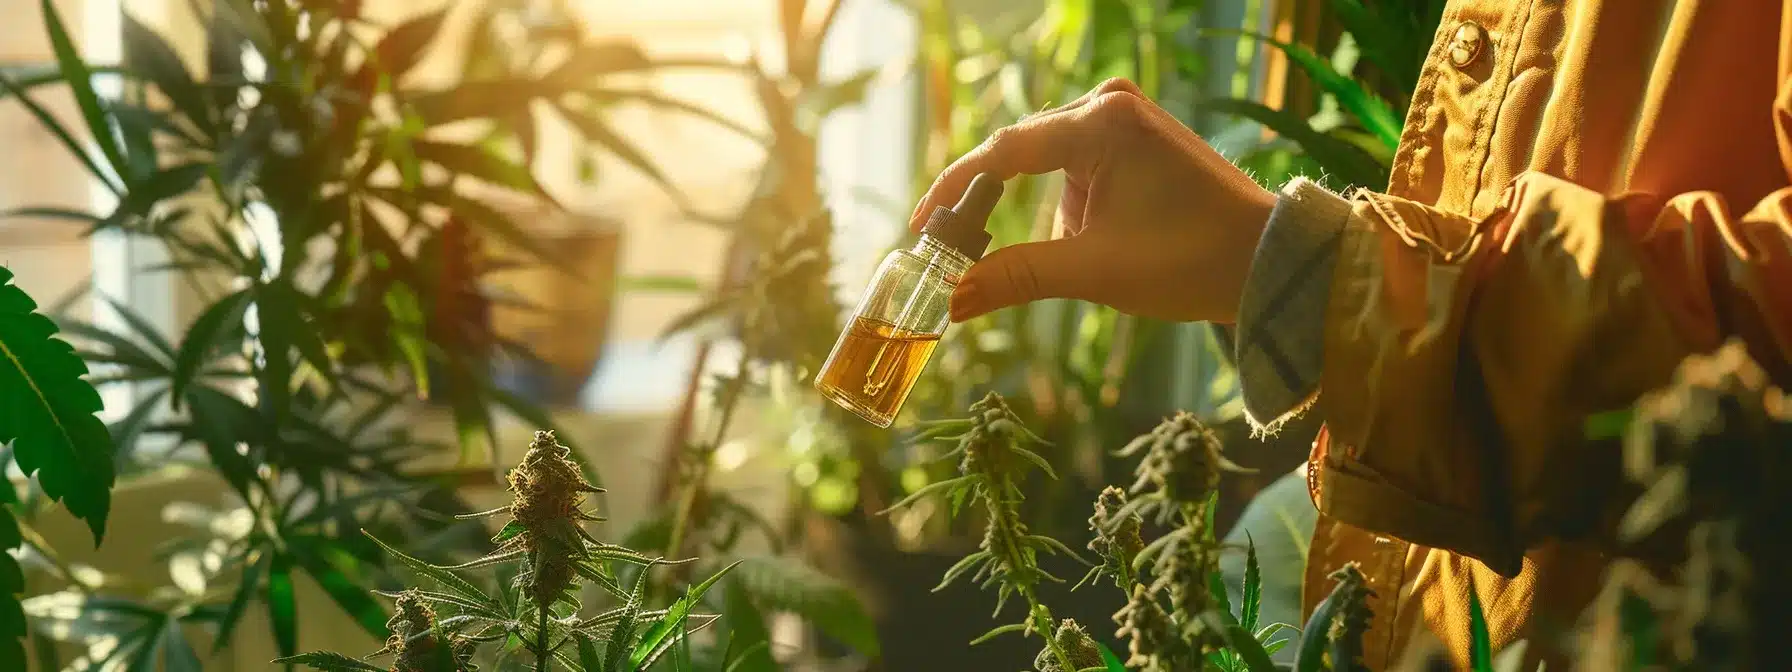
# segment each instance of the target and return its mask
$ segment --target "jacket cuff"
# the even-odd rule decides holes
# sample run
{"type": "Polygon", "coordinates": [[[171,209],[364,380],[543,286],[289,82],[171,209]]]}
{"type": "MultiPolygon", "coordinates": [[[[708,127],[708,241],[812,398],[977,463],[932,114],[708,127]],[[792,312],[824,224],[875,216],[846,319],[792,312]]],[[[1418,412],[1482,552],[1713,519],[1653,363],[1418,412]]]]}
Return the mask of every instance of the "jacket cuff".
{"type": "Polygon", "coordinates": [[[1317,399],[1323,363],[1323,326],[1341,239],[1352,212],[1350,202],[1304,177],[1296,177],[1284,186],[1255,251],[1238,312],[1235,352],[1246,415],[1255,434],[1273,434],[1286,421],[1299,415],[1317,399]]]}

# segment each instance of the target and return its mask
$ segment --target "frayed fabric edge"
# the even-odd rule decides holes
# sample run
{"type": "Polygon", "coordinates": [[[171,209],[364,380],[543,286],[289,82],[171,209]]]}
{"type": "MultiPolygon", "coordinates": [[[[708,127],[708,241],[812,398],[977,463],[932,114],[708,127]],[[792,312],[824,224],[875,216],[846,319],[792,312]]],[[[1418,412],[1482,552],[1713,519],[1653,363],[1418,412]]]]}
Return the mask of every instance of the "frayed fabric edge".
{"type": "Polygon", "coordinates": [[[1289,422],[1302,416],[1316,404],[1320,394],[1320,390],[1316,390],[1288,410],[1266,422],[1260,421],[1247,406],[1243,412],[1251,431],[1249,436],[1253,439],[1265,439],[1275,436],[1289,422]]]}

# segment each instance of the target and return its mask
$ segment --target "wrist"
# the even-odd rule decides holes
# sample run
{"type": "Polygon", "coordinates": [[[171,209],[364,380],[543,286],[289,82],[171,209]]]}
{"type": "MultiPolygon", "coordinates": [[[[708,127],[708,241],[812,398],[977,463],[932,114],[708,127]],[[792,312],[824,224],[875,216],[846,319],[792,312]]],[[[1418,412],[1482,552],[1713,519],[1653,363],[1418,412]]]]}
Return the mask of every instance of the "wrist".
{"type": "Polygon", "coordinates": [[[1240,200],[1236,213],[1229,219],[1231,224],[1221,233],[1228,238],[1215,248],[1228,251],[1223,259],[1218,260],[1227,270],[1220,276],[1225,278],[1224,296],[1233,297],[1223,308],[1224,312],[1211,322],[1230,325],[1236,322],[1239,302],[1249,281],[1256,254],[1279,200],[1276,193],[1257,186],[1253,183],[1240,200]]]}

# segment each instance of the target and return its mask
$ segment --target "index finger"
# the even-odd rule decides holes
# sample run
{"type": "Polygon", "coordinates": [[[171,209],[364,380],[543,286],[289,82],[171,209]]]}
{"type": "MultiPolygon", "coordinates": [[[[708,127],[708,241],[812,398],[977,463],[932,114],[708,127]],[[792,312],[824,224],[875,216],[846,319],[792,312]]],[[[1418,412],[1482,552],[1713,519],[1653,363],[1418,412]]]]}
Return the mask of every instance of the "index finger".
{"type": "Polygon", "coordinates": [[[1114,102],[1105,102],[1114,97],[1137,98],[1123,92],[1106,93],[1086,105],[1050,114],[1029,118],[995,132],[985,142],[950,165],[938,176],[919,203],[909,222],[912,231],[918,231],[936,207],[950,207],[960,197],[972,178],[980,173],[988,173],[1004,181],[1020,174],[1040,174],[1061,170],[1077,174],[1088,174],[1105,139],[1096,114],[1114,102]]]}

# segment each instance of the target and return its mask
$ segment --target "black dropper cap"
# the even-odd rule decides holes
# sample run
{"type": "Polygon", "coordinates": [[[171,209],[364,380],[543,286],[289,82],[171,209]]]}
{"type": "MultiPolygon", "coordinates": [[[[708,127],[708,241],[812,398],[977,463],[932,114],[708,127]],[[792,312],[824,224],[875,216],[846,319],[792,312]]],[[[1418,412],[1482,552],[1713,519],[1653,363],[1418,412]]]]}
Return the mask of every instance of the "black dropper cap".
{"type": "Polygon", "coordinates": [[[923,228],[922,233],[963,254],[974,262],[983,256],[993,237],[985,230],[988,219],[1004,190],[1003,182],[991,174],[979,174],[974,177],[957,204],[952,208],[936,207],[923,228]]]}

